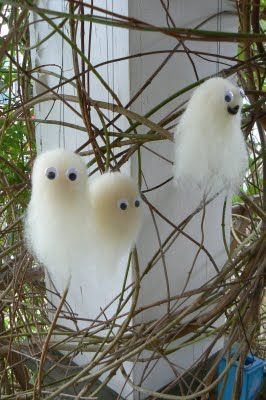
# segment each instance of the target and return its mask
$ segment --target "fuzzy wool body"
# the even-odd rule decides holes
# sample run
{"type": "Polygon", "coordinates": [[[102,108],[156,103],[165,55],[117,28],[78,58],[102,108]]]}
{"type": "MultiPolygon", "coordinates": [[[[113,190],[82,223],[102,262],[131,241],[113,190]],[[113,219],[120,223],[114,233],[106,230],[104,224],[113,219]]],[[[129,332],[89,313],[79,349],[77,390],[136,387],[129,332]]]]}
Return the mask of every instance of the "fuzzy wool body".
{"type": "Polygon", "coordinates": [[[246,147],[240,125],[240,115],[242,104],[242,98],[243,94],[240,90],[227,80],[222,78],[211,78],[198,87],[193,94],[181,119],[175,134],[175,152],[174,175],[175,180],[178,184],[191,186],[195,186],[200,189],[206,194],[215,193],[224,190],[228,192],[236,190],[242,182],[248,165],[248,159],[246,147]],[[232,98],[231,101],[225,101],[225,96],[229,93],[232,98]]]}
{"type": "Polygon", "coordinates": [[[114,173],[106,173],[97,177],[91,182],[88,193],[89,217],[89,223],[94,250],[96,253],[97,263],[107,263],[115,266],[120,259],[130,250],[135,243],[142,221],[142,206],[139,191],[136,182],[130,177],[115,171],[114,173]],[[103,244],[99,248],[99,243],[103,244]]]}
{"type": "Polygon", "coordinates": [[[35,161],[32,174],[32,193],[26,216],[25,225],[25,235],[28,246],[40,262],[44,264],[48,271],[56,288],[61,292],[69,281],[73,270],[85,261],[85,251],[88,239],[86,236],[87,231],[85,222],[87,207],[87,177],[86,166],[80,157],[72,152],[60,149],[57,149],[40,154],[35,161]],[[48,178],[48,173],[58,175],[53,179],[48,178]]]}

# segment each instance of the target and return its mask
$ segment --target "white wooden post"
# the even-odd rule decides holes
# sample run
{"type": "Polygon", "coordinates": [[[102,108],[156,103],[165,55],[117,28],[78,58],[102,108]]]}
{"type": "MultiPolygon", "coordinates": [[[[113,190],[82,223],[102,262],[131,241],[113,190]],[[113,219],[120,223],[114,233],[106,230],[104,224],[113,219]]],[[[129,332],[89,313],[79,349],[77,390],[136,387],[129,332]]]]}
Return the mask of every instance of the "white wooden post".
{"type": "MultiPolygon", "coordinates": [[[[93,65],[108,60],[140,53],[172,49],[177,43],[175,39],[156,33],[121,29],[93,24],[91,61],[93,65]]],[[[195,73],[191,62],[186,54],[177,53],[173,55],[164,67],[132,105],[130,109],[143,115],[167,97],[195,81],[195,73]]],[[[118,96],[123,106],[130,100],[166,57],[167,53],[140,57],[105,65],[98,70],[118,96]]],[[[137,363],[131,375],[134,382],[154,391],[160,389],[175,378],[173,370],[181,371],[193,364],[207,347],[209,339],[173,353],[169,358],[172,366],[163,359],[150,363],[144,377],[145,363],[137,363]]],[[[91,277],[79,276],[78,267],[75,281],[81,285],[70,293],[68,302],[83,315],[93,319],[102,307],[116,294],[120,292],[124,274],[125,260],[122,261],[111,282],[100,282],[100,287],[92,302],[89,294],[95,284],[91,277]]],[[[177,224],[199,205],[200,199],[196,193],[186,193],[179,189],[174,189],[171,183],[147,194],[148,199],[173,223],[177,224]]],[[[182,292],[198,247],[185,237],[180,235],[165,255],[171,297],[182,292]]],[[[178,27],[195,27],[212,15],[228,9],[227,3],[222,1],[202,0],[196,2],[192,0],[170,0],[170,13],[178,27]]],[[[60,74],[60,65],[64,77],[72,77],[73,71],[71,48],[58,34],[54,34],[49,40],[32,52],[35,66],[47,64],[43,69],[60,74]]],[[[94,0],[94,6],[105,7],[115,12],[137,18],[158,26],[166,26],[165,13],[159,0],[138,0],[130,1],[120,0],[103,2],[94,0]]],[[[221,229],[223,197],[220,197],[207,207],[204,225],[204,245],[214,258],[219,267],[226,259],[221,229]]],[[[86,133],[55,125],[39,124],[36,129],[38,151],[54,148],[59,146],[75,149],[87,139],[86,133]]],[[[143,306],[167,298],[167,284],[161,259],[142,282],[138,306],[143,306]]],[[[143,148],[141,151],[143,172],[149,189],[164,181],[172,175],[171,164],[143,148]]],[[[141,269],[143,270],[159,246],[158,239],[150,213],[147,210],[145,223],[137,244],[141,269]]],[[[82,125],[81,119],[62,103],[49,101],[36,106],[36,118],[57,119],[82,125]]],[[[216,273],[206,254],[201,252],[195,264],[187,289],[198,288],[216,273]]],[[[208,42],[185,42],[190,49],[233,56],[236,52],[236,46],[232,44],[220,44],[208,42]]],[[[230,31],[236,30],[236,17],[229,14],[221,14],[212,18],[202,25],[202,29],[230,31]]],[[[200,78],[218,72],[219,67],[214,56],[212,63],[191,55],[200,78]]],[[[112,101],[110,96],[95,77],[91,73],[90,88],[90,96],[95,99],[112,101]]],[[[169,160],[173,161],[173,144],[164,140],[146,146],[169,160]]],[[[52,30],[46,22],[38,22],[31,30],[32,45],[41,40],[52,30]]],[[[138,323],[157,319],[167,311],[166,305],[141,313],[133,322],[138,323]]],[[[185,231],[198,241],[202,240],[201,225],[202,215],[198,215],[190,222],[185,231]]],[[[150,117],[154,122],[159,120],[189,97],[188,93],[150,117]]],[[[38,0],[38,6],[63,11],[66,5],[63,0],[38,0]]],[[[173,229],[159,217],[155,216],[162,242],[173,229]]],[[[119,393],[124,384],[124,377],[118,372],[109,385],[119,393]]],[[[44,74],[35,74],[42,82],[51,87],[59,82],[59,78],[44,74]]],[[[137,175],[137,160],[134,156],[128,166],[133,176],[137,175]]],[[[76,94],[75,88],[68,84],[58,93],[69,94],[76,94]]],[[[121,393],[122,397],[132,396],[132,387],[127,383],[121,393]]],[[[230,212],[226,211],[226,233],[229,238],[230,212]]],[[[119,127],[125,130],[128,126],[125,118],[119,118],[119,127]]],[[[35,85],[36,95],[44,90],[40,85],[35,85]]],[[[96,115],[92,113],[93,123],[100,125],[96,115]]],[[[79,363],[89,359],[89,354],[79,358],[79,363]]],[[[125,367],[129,372],[132,368],[132,364],[128,362],[125,367]]],[[[70,103],[78,111],[78,104],[70,103]]],[[[128,282],[135,280],[132,274],[128,282]]],[[[86,30],[86,41],[89,36],[86,30]]]]}

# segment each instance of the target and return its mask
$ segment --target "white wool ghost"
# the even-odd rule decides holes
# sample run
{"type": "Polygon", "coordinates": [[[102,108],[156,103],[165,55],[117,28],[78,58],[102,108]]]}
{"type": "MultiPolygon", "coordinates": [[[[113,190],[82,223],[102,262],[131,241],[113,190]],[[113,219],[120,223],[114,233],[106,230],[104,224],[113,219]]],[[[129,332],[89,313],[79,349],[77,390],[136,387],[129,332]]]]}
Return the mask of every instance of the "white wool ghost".
{"type": "Polygon", "coordinates": [[[123,255],[130,250],[135,243],[142,221],[142,203],[137,184],[132,178],[119,172],[110,172],[96,177],[90,184],[88,193],[89,217],[89,223],[91,232],[92,242],[98,262],[110,263],[116,264],[123,255]]]}
{"type": "Polygon", "coordinates": [[[240,125],[240,114],[244,95],[244,91],[225,79],[217,77],[206,81],[195,90],[180,121],[175,134],[175,151],[174,178],[176,183],[187,186],[195,186],[207,194],[225,191],[230,192],[236,190],[242,182],[248,165],[248,158],[245,143],[240,125]]]}
{"type": "Polygon", "coordinates": [[[60,149],[44,152],[37,157],[34,164],[32,174],[32,193],[25,220],[25,236],[29,248],[37,258],[41,262],[45,265],[56,288],[61,292],[69,282],[73,270],[78,267],[83,260],[86,247],[86,222],[85,222],[87,210],[87,177],[86,166],[81,157],[69,151],[60,149]]]}

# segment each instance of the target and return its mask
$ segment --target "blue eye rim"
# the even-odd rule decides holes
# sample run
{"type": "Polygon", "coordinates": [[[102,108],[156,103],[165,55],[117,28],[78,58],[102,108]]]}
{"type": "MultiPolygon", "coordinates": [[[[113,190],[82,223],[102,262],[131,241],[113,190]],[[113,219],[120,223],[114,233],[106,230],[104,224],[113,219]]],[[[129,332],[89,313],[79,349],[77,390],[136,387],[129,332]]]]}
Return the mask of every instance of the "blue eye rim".
{"type": "Polygon", "coordinates": [[[233,100],[234,96],[232,91],[231,90],[227,90],[229,91],[226,91],[224,98],[224,100],[228,103],[229,103],[233,100]]]}
{"type": "Polygon", "coordinates": [[[50,180],[55,180],[58,176],[58,170],[54,167],[49,167],[47,168],[46,168],[45,172],[45,176],[50,180]]]}
{"type": "Polygon", "coordinates": [[[139,198],[137,198],[134,200],[134,204],[135,208],[139,208],[141,205],[141,199],[139,198]]]}
{"type": "Polygon", "coordinates": [[[65,174],[68,180],[70,180],[72,182],[76,181],[78,178],[78,170],[76,168],[72,167],[72,168],[67,169],[65,174]]]}
{"type": "Polygon", "coordinates": [[[241,97],[244,98],[245,96],[245,92],[243,88],[240,88],[239,91],[241,97]]]}
{"type": "Polygon", "coordinates": [[[122,211],[126,211],[128,209],[129,205],[128,200],[126,199],[120,199],[117,201],[117,205],[118,209],[120,209],[122,211]]]}

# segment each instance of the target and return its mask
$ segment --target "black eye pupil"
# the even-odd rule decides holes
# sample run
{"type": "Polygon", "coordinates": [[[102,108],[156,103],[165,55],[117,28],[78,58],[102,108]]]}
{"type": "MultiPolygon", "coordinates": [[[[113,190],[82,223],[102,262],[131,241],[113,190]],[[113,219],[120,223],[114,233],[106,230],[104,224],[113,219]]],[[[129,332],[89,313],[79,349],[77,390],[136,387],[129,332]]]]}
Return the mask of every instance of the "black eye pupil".
{"type": "Polygon", "coordinates": [[[68,175],[68,176],[71,181],[75,181],[77,177],[76,173],[72,172],[68,175]]]}
{"type": "Polygon", "coordinates": [[[137,200],[135,202],[135,207],[139,208],[138,207],[140,206],[140,202],[141,201],[137,200]]]}
{"type": "Polygon", "coordinates": [[[120,205],[120,209],[125,210],[127,209],[127,204],[124,202],[123,201],[120,205]]]}
{"type": "Polygon", "coordinates": [[[226,102],[230,102],[231,100],[231,96],[227,94],[226,96],[225,94],[225,100],[226,102]]]}
{"type": "Polygon", "coordinates": [[[49,171],[47,175],[47,178],[51,180],[55,179],[56,175],[57,174],[53,171],[49,171]]]}

